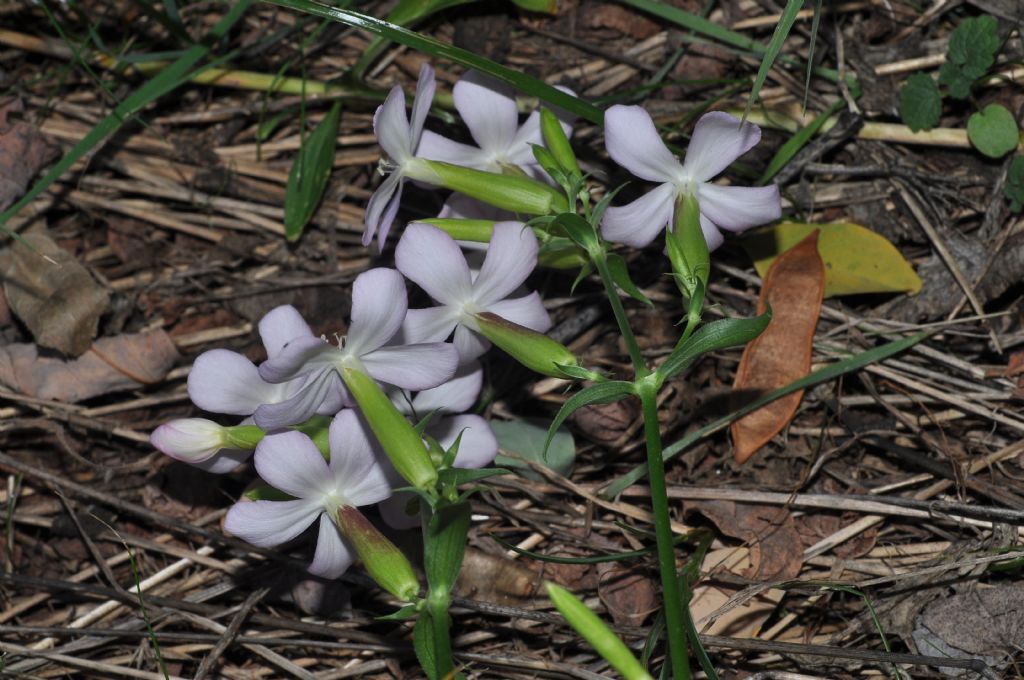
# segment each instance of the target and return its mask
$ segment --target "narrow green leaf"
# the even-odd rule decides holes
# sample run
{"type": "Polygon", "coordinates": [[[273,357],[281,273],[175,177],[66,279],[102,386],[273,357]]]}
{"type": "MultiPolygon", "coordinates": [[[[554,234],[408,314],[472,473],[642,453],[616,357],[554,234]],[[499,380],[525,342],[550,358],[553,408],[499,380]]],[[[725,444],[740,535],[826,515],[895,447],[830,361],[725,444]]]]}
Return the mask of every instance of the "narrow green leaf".
{"type": "Polygon", "coordinates": [[[605,404],[617,401],[624,397],[635,393],[633,383],[625,381],[610,381],[590,386],[573,395],[562,406],[550,425],[543,449],[545,456],[552,439],[556,431],[572,413],[584,406],[595,404],[605,404]]]}
{"type": "MultiPolygon", "coordinates": [[[[805,389],[855,371],[904,351],[928,337],[930,333],[924,332],[910,337],[888,343],[829,365],[755,400],[749,404],[692,432],[663,450],[663,460],[667,461],[709,435],[727,427],[734,421],[775,400],[793,392],[805,389]]],[[[619,478],[600,494],[606,498],[613,498],[647,474],[647,465],[640,465],[619,478]]]]}
{"type": "Polygon", "coordinates": [[[413,628],[413,641],[415,654],[422,670],[430,680],[441,680],[437,670],[437,660],[433,621],[429,610],[423,610],[413,628]]]}
{"type": "Polygon", "coordinates": [[[771,317],[770,312],[753,318],[743,319],[723,319],[709,323],[696,331],[685,343],[675,348],[670,356],[656,371],[657,385],[659,389],[663,383],[689,367],[697,358],[709,352],[734,346],[745,344],[758,336],[769,323],[771,317]]]}
{"type": "Polygon", "coordinates": [[[507,474],[511,474],[510,470],[503,468],[482,468],[478,469],[448,468],[439,472],[439,484],[446,485],[459,486],[495,476],[507,474]]]}
{"type": "Polygon", "coordinates": [[[404,621],[415,617],[418,612],[418,606],[415,604],[410,604],[402,607],[391,614],[375,617],[376,620],[381,621],[404,621]]]}
{"type": "MultiPolygon", "coordinates": [[[[254,0],[239,0],[217,23],[203,40],[189,48],[182,56],[125,98],[113,111],[98,123],[62,158],[50,170],[44,177],[34,184],[22,198],[0,214],[0,228],[6,233],[10,233],[4,226],[8,220],[36,198],[84,156],[150,103],[178,87],[196,74],[195,67],[241,18],[254,0]]],[[[199,72],[211,67],[212,63],[200,67],[199,72]]]]}
{"type": "Polygon", "coordinates": [[[803,4],[803,0],[788,0],[765,51],[756,77],[754,82],[744,111],[743,120],[747,118],[754,103],[757,99],[759,92],[765,81],[770,70],[781,50],[803,4]]]}
{"type": "Polygon", "coordinates": [[[522,9],[533,12],[552,14],[556,13],[558,5],[557,0],[511,0],[511,2],[522,9]]]}
{"type": "Polygon", "coordinates": [[[559,233],[554,230],[561,230],[574,242],[585,250],[590,251],[598,246],[599,242],[597,233],[593,225],[584,218],[573,212],[566,212],[556,216],[549,227],[550,232],[559,233]]]}
{"type": "Polygon", "coordinates": [[[619,288],[632,298],[653,308],[653,303],[636,285],[630,277],[624,258],[616,253],[609,253],[607,256],[607,262],[612,279],[619,288]]]}
{"type": "Polygon", "coordinates": [[[813,73],[814,55],[817,37],[819,30],[823,4],[822,0],[815,0],[814,12],[809,40],[806,75],[805,78],[805,89],[802,104],[802,111],[806,111],[810,87],[811,80],[813,73]]]}
{"type": "Polygon", "coordinates": [[[468,502],[440,506],[434,511],[428,526],[428,535],[425,540],[424,566],[431,592],[441,590],[450,592],[458,576],[464,555],[470,519],[470,506],[468,502]]]}
{"type": "MultiPolygon", "coordinates": [[[[386,16],[386,21],[397,26],[410,27],[438,12],[456,6],[469,3],[476,0],[400,0],[386,16]]],[[[382,36],[377,36],[370,42],[357,62],[352,68],[351,72],[355,79],[361,80],[370,66],[392,41],[382,36]]]]}
{"type": "Polygon", "coordinates": [[[552,105],[566,110],[597,125],[603,124],[603,111],[587,101],[561,91],[537,79],[468,51],[362,13],[328,6],[309,0],[266,0],[274,4],[332,20],[379,35],[439,59],[445,59],[492,76],[527,94],[536,96],[552,105]]]}
{"type": "Polygon", "coordinates": [[[341,106],[341,102],[337,101],[311,134],[303,140],[290,171],[286,190],[284,208],[284,220],[286,236],[290,242],[298,239],[306,225],[313,216],[327,186],[333,164],[341,106]]]}
{"type": "Polygon", "coordinates": [[[799,130],[779,148],[758,180],[756,184],[761,185],[767,184],[821,129],[824,124],[836,113],[846,105],[844,100],[839,99],[823,112],[818,115],[811,123],[799,130]]]}

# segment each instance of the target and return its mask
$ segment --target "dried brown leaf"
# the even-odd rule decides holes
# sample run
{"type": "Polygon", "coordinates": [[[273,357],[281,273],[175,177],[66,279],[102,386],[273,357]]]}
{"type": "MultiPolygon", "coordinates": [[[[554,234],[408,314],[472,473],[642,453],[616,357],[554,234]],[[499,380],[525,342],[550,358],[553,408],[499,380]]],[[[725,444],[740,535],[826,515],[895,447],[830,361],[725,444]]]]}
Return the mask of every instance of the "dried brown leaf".
{"type": "Polygon", "coordinates": [[[54,159],[58,151],[36,127],[24,121],[13,121],[9,119],[10,114],[23,112],[23,103],[19,100],[0,101],[0,210],[5,209],[24,193],[30,180],[44,166],[54,159]]]}
{"type": "MultiPolygon", "coordinates": [[[[823,263],[817,249],[818,232],[816,231],[775,260],[765,277],[758,305],[758,314],[771,307],[772,319],[765,331],[745,348],[737,373],[734,388],[736,394],[759,395],[786,385],[808,374],[810,369],[814,334],[819,316],[825,280],[823,263]]],[[[795,413],[803,394],[802,390],[776,400],[734,422],[731,428],[736,462],[742,464],[788,424],[795,413]]]]}
{"type": "Polygon", "coordinates": [[[686,503],[686,512],[697,511],[712,521],[721,532],[731,537],[742,540],[750,546],[750,567],[745,577],[761,581],[785,580],[793,578],[800,572],[803,556],[803,545],[793,518],[787,509],[783,507],[740,503],[729,501],[695,501],[686,503]]]}
{"type": "Polygon", "coordinates": [[[1,267],[4,290],[10,310],[27,325],[39,345],[57,350],[71,356],[79,356],[89,349],[96,335],[99,318],[107,308],[109,301],[108,293],[71,254],[64,250],[45,233],[37,231],[25,234],[24,239],[36,252],[17,242],[5,252],[1,267]]]}
{"type": "Polygon", "coordinates": [[[660,607],[654,584],[639,567],[630,567],[615,563],[603,562],[598,564],[598,595],[617,625],[640,626],[649,615],[660,607]]]}
{"type": "Polygon", "coordinates": [[[39,348],[32,344],[16,344],[0,347],[0,382],[16,392],[33,397],[72,403],[112,392],[137,388],[160,381],[174,364],[179,355],[173,343],[162,329],[138,334],[128,334],[98,339],[90,350],[77,359],[67,360],[52,355],[40,354],[39,348]]]}

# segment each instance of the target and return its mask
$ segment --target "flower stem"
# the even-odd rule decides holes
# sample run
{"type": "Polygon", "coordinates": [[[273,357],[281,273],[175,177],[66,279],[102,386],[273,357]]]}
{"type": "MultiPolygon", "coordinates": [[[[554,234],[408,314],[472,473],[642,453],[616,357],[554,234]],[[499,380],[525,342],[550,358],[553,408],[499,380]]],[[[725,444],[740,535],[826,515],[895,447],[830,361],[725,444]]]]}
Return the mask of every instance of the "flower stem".
{"type": "Polygon", "coordinates": [[[608,267],[604,249],[594,252],[590,252],[590,257],[601,278],[611,307],[634,367],[635,376],[638,381],[651,373],[642,356],[635,336],[630,326],[622,303],[608,267]]]}
{"type": "Polygon", "coordinates": [[[641,400],[648,459],[650,495],[655,522],[656,541],[663,595],[670,664],[674,680],[690,680],[690,673],[686,630],[683,619],[683,603],[676,570],[672,531],[669,513],[664,464],[662,457],[662,444],[659,427],[656,389],[652,380],[637,380],[637,393],[641,400]]]}

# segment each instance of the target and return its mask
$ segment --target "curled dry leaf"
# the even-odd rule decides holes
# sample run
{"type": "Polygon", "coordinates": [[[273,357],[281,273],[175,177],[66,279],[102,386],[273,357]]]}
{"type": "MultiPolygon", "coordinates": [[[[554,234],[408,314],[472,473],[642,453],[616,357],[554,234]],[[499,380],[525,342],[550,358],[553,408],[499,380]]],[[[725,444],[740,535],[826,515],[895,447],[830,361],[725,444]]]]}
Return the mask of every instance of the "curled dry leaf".
{"type": "Polygon", "coordinates": [[[598,587],[598,595],[617,625],[640,626],[649,615],[661,606],[652,582],[639,567],[607,562],[598,563],[599,582],[598,587]]]}
{"type": "Polygon", "coordinates": [[[24,239],[36,252],[16,242],[0,256],[0,266],[7,303],[14,314],[24,322],[39,345],[57,350],[71,356],[79,356],[89,349],[96,335],[99,319],[109,305],[109,294],[74,257],[40,230],[25,234],[24,239]]]}
{"type": "Polygon", "coordinates": [[[77,359],[67,360],[51,355],[41,354],[38,346],[31,344],[14,344],[0,347],[0,383],[21,394],[38,398],[73,403],[112,392],[137,388],[158,382],[164,378],[179,356],[175,345],[162,329],[138,334],[128,334],[98,339],[87,352],[77,359]]]}
{"type": "Polygon", "coordinates": [[[775,581],[791,579],[799,574],[803,557],[803,544],[792,515],[783,507],[740,503],[729,501],[696,501],[685,504],[687,513],[696,511],[710,519],[723,534],[742,540],[750,546],[749,569],[743,576],[759,581],[775,581]]]}
{"type": "Polygon", "coordinates": [[[467,548],[455,591],[461,596],[500,604],[513,605],[518,604],[531,597],[539,583],[538,574],[517,561],[483,552],[472,548],[467,548]]]}
{"type": "Polygon", "coordinates": [[[58,150],[35,126],[27,122],[10,120],[10,114],[23,112],[23,103],[19,100],[9,100],[5,102],[0,101],[0,210],[4,210],[25,192],[31,179],[46,165],[56,157],[58,150]]]}
{"type": "MultiPolygon", "coordinates": [[[[824,267],[817,249],[818,232],[816,230],[776,260],[765,276],[758,304],[758,314],[764,313],[770,306],[772,313],[771,322],[762,334],[746,346],[736,376],[734,391],[737,396],[754,398],[807,375],[810,370],[814,335],[824,291],[824,267]]],[[[801,390],[776,400],[734,422],[731,427],[736,462],[742,464],[788,424],[795,413],[803,394],[801,390]]]]}

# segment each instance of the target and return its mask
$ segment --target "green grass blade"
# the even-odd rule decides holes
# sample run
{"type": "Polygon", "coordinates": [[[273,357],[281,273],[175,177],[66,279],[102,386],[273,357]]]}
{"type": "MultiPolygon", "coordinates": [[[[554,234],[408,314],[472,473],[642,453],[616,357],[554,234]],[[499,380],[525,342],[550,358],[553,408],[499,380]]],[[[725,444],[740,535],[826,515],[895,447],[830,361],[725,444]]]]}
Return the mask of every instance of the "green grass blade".
{"type": "Polygon", "coordinates": [[[819,31],[821,15],[823,10],[822,4],[822,0],[816,0],[809,41],[807,63],[807,67],[805,79],[805,90],[802,105],[802,112],[806,111],[810,87],[810,83],[813,72],[814,55],[817,36],[819,31]]]}
{"type": "Polygon", "coordinates": [[[603,125],[603,111],[589,102],[561,91],[539,80],[463,49],[439,41],[435,39],[358,12],[325,6],[309,0],[265,0],[266,2],[332,20],[376,34],[419,51],[436,58],[445,59],[487,74],[510,85],[523,93],[535,96],[552,105],[566,110],[597,125],[603,125]]]}
{"type": "Polygon", "coordinates": [[[771,68],[779,54],[803,4],[803,0],[788,0],[787,4],[768,44],[749,96],[743,116],[743,121],[747,118],[754,102],[757,98],[760,90],[764,83],[771,68]]]}
{"type": "Polygon", "coordinates": [[[286,237],[290,242],[298,239],[306,225],[312,217],[321,200],[328,183],[333,164],[341,106],[341,102],[337,101],[311,134],[303,139],[290,171],[286,190],[284,208],[284,221],[286,237]]]}
{"type": "Polygon", "coordinates": [[[239,0],[220,20],[203,40],[187,50],[185,54],[128,96],[107,116],[103,119],[52,168],[42,179],[35,183],[23,197],[0,215],[0,230],[10,233],[4,226],[10,218],[32,201],[84,156],[148,104],[178,87],[192,76],[195,66],[211,51],[211,46],[217,43],[237,23],[252,4],[254,0],[239,0]]]}
{"type": "MultiPolygon", "coordinates": [[[[923,332],[910,337],[888,343],[829,365],[787,385],[771,392],[745,406],[694,431],[664,449],[662,458],[666,461],[677,455],[705,437],[726,427],[734,421],[755,410],[785,395],[825,382],[883,360],[901,352],[924,340],[931,333],[923,332]]],[[[606,498],[614,498],[626,488],[647,474],[646,465],[641,465],[620,477],[600,494],[606,498]]]]}
{"type": "Polygon", "coordinates": [[[798,131],[780,147],[769,163],[764,172],[757,181],[757,185],[763,185],[770,181],[821,129],[826,122],[845,105],[845,101],[837,100],[825,111],[820,114],[808,125],[798,131]]]}

